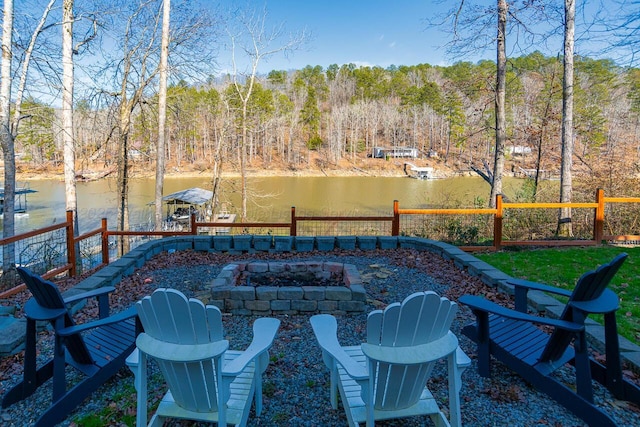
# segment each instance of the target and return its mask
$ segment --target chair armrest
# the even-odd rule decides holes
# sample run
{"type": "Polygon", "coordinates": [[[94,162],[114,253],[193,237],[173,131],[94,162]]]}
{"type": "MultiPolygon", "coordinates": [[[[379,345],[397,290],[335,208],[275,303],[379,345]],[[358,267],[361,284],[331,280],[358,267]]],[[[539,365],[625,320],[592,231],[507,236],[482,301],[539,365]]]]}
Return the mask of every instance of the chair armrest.
{"type": "Polygon", "coordinates": [[[468,356],[462,349],[462,348],[458,347],[456,350],[456,354],[457,364],[458,368],[466,368],[470,366],[471,364],[471,360],[468,356]]]}
{"type": "Polygon", "coordinates": [[[111,286],[106,286],[89,291],[74,295],[64,299],[64,303],[67,304],[79,301],[79,300],[97,297],[107,294],[111,292],[115,291],[115,287],[111,286]]]}
{"type": "Polygon", "coordinates": [[[436,340],[423,344],[412,346],[394,347],[364,343],[361,346],[363,353],[371,359],[386,363],[394,363],[408,365],[424,363],[434,361],[445,357],[458,349],[458,339],[450,330],[446,335],[436,340]]]}
{"type": "Polygon", "coordinates": [[[209,360],[227,350],[229,344],[227,340],[198,344],[181,344],[169,343],[152,337],[146,333],[142,333],[137,337],[136,342],[137,348],[141,351],[156,359],[173,362],[196,362],[205,360],[209,360]]]}
{"type": "Polygon", "coordinates": [[[504,317],[516,320],[552,326],[572,332],[580,332],[584,330],[584,325],[562,320],[540,317],[531,315],[512,309],[506,308],[480,297],[472,295],[465,295],[459,298],[459,302],[470,307],[473,311],[477,311],[491,313],[504,317]]]}
{"type": "Polygon", "coordinates": [[[567,290],[543,284],[522,279],[512,279],[507,280],[506,282],[516,287],[526,288],[532,290],[537,290],[552,293],[569,297],[572,292],[567,290]]]}
{"type": "Polygon", "coordinates": [[[344,350],[340,345],[337,339],[337,321],[332,315],[324,314],[312,316],[310,320],[314,333],[319,344],[323,351],[327,353],[338,363],[342,366],[350,377],[356,380],[364,380],[369,378],[368,369],[352,359],[344,350]]]}
{"type": "Polygon", "coordinates": [[[597,299],[586,301],[569,301],[567,304],[587,314],[592,313],[602,314],[616,311],[619,307],[619,299],[616,293],[610,289],[605,289],[603,293],[597,299]]]}
{"type": "Polygon", "coordinates": [[[30,319],[39,321],[52,320],[56,319],[67,314],[66,308],[58,308],[52,309],[40,306],[34,298],[31,298],[25,303],[24,308],[25,315],[30,319]]]}
{"type": "Polygon", "coordinates": [[[223,375],[236,376],[240,374],[249,363],[266,351],[271,347],[280,324],[280,320],[273,318],[259,318],[254,322],[253,329],[253,339],[249,346],[243,353],[223,367],[223,375]]]}
{"type": "Polygon", "coordinates": [[[135,306],[106,318],[60,329],[56,332],[61,336],[68,336],[103,326],[121,322],[134,317],[137,315],[135,306]]]}

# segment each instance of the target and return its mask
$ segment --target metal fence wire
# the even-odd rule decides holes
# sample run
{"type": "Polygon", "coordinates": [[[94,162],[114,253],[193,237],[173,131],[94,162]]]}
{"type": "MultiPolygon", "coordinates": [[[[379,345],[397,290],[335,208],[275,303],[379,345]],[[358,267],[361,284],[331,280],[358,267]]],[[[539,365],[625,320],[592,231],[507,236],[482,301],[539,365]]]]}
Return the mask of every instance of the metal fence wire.
{"type": "Polygon", "coordinates": [[[37,274],[41,274],[67,263],[67,245],[66,230],[63,228],[26,238],[2,248],[7,251],[12,244],[15,254],[16,266],[26,267],[37,274]]]}
{"type": "Polygon", "coordinates": [[[351,221],[338,220],[334,221],[320,220],[303,220],[297,222],[297,235],[304,236],[360,236],[387,235],[391,235],[391,221],[369,221],[365,220],[351,221]]]}
{"type": "Polygon", "coordinates": [[[425,238],[444,242],[459,246],[489,246],[493,244],[494,226],[493,215],[487,214],[476,214],[472,215],[462,214],[449,214],[447,215],[402,215],[400,218],[400,226],[401,234],[405,236],[425,238]]]}
{"type": "MultiPolygon", "coordinates": [[[[37,274],[61,274],[70,269],[72,275],[98,267],[104,263],[107,256],[111,260],[149,240],[175,235],[215,235],[328,236],[360,236],[387,235],[429,238],[469,249],[498,248],[505,245],[557,244],[559,238],[557,234],[559,209],[565,206],[572,209],[571,219],[573,236],[563,241],[563,245],[599,244],[605,241],[619,243],[640,243],[640,198],[627,198],[605,197],[603,190],[599,189],[594,202],[586,202],[566,204],[552,203],[503,203],[500,195],[496,202],[496,208],[418,209],[401,209],[395,200],[392,213],[384,212],[376,216],[362,216],[357,212],[335,216],[313,216],[312,212],[296,213],[295,207],[291,207],[290,218],[271,223],[262,222],[246,223],[226,222],[198,223],[193,216],[188,224],[180,224],[180,229],[160,230],[133,229],[128,231],[109,231],[105,218],[100,228],[74,239],[73,234],[73,212],[67,212],[67,222],[2,240],[0,247],[1,260],[28,267],[37,274]],[[108,254],[103,254],[103,239],[107,239],[108,254]],[[75,246],[66,240],[75,241],[75,246]]],[[[0,285],[12,278],[7,274],[0,285]]]]}
{"type": "MultiPolygon", "coordinates": [[[[505,210],[503,220],[503,240],[505,244],[509,241],[553,240],[558,239],[556,234],[558,223],[558,208],[553,208],[525,209],[514,208],[505,210]]],[[[572,208],[572,223],[573,239],[582,240],[594,239],[594,210],[591,208],[572,208]]]]}

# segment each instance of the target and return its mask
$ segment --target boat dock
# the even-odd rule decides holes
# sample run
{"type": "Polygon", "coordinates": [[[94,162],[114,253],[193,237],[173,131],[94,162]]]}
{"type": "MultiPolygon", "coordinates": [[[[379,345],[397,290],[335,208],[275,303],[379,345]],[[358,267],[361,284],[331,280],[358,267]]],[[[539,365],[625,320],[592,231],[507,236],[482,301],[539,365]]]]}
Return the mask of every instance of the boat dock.
{"type": "MultiPolygon", "coordinates": [[[[14,213],[17,214],[26,213],[27,209],[27,194],[38,192],[35,190],[33,190],[26,186],[23,187],[16,187],[15,192],[14,213]]],[[[4,209],[5,191],[4,187],[0,187],[0,215],[4,213],[4,209]]]]}
{"type": "Polygon", "coordinates": [[[413,178],[422,179],[435,179],[434,171],[434,167],[419,167],[409,162],[405,162],[403,168],[406,175],[413,178]]]}

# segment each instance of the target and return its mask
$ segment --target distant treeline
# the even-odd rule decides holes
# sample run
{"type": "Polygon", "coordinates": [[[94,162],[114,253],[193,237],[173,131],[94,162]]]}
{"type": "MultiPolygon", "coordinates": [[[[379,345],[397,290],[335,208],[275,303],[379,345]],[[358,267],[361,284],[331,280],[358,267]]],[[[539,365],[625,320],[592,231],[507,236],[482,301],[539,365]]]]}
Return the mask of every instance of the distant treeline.
{"type": "MultiPolygon", "coordinates": [[[[429,154],[455,168],[465,169],[492,159],[495,145],[494,92],[496,73],[495,63],[487,60],[476,63],[460,62],[450,66],[417,65],[413,66],[361,67],[353,65],[309,66],[295,71],[274,71],[259,77],[248,106],[249,137],[245,145],[249,162],[257,167],[305,167],[310,159],[330,165],[342,160],[372,155],[374,147],[415,147],[423,156],[429,154]]],[[[635,174],[639,151],[640,70],[621,68],[611,61],[577,57],[574,114],[576,169],[595,173],[617,167],[635,174]]],[[[212,78],[207,84],[195,86],[180,82],[169,87],[167,164],[179,166],[187,163],[206,170],[219,155],[227,169],[235,169],[241,144],[241,102],[230,78],[212,78]]],[[[535,52],[528,55],[509,59],[507,82],[508,153],[527,153],[523,165],[540,157],[540,169],[559,170],[562,93],[562,59],[535,52]]],[[[76,157],[83,168],[99,163],[108,166],[115,163],[119,142],[114,136],[119,114],[115,104],[101,104],[92,100],[80,100],[75,107],[76,157]]],[[[22,154],[22,159],[35,165],[62,161],[57,112],[30,98],[23,107],[25,114],[15,151],[22,154]]],[[[129,154],[135,162],[154,163],[157,128],[157,94],[149,94],[142,107],[136,109],[129,154]]]]}

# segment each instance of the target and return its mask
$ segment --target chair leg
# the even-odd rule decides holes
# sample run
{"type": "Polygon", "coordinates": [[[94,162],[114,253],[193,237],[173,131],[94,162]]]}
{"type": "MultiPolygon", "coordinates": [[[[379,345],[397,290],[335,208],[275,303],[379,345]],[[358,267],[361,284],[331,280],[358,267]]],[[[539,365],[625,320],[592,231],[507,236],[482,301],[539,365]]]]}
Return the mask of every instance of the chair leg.
{"type": "Polygon", "coordinates": [[[461,386],[459,383],[461,373],[458,368],[457,361],[457,352],[455,351],[447,357],[448,371],[448,389],[449,399],[450,425],[453,427],[461,427],[461,415],[459,393],[461,386]]]}
{"type": "Polygon", "coordinates": [[[577,342],[574,344],[575,354],[575,361],[576,383],[577,393],[583,398],[589,402],[593,403],[593,394],[592,381],[588,351],[588,347],[584,330],[583,332],[579,334],[577,342]]]}
{"type": "Polygon", "coordinates": [[[255,410],[256,416],[260,416],[263,408],[263,403],[262,386],[263,388],[262,379],[262,372],[264,371],[263,364],[261,357],[257,357],[255,361],[254,381],[254,385],[255,389],[254,392],[255,410]]]}
{"type": "Polygon", "coordinates": [[[26,365],[24,374],[25,379],[9,390],[2,398],[2,408],[5,408],[32,395],[38,387],[50,379],[53,375],[53,359],[32,373],[27,373],[26,365]]]}
{"type": "MultiPolygon", "coordinates": [[[[134,379],[137,391],[137,402],[136,427],[146,427],[147,423],[147,401],[148,395],[147,386],[147,355],[137,349],[135,350],[138,354],[137,372],[134,371],[134,379]]],[[[154,416],[152,424],[158,419],[154,416]]]]}
{"type": "MultiPolygon", "coordinates": [[[[66,394],[66,378],[65,371],[66,365],[64,345],[63,338],[56,333],[55,335],[53,373],[53,380],[52,401],[55,402],[66,394]]],[[[56,322],[56,330],[64,328],[63,318],[59,318],[56,322]]]]}
{"type": "Polygon", "coordinates": [[[476,323],[465,326],[462,331],[465,336],[466,336],[477,344],[477,364],[479,374],[483,377],[490,377],[490,363],[491,359],[490,350],[489,322],[488,313],[481,311],[474,311],[476,318],[476,323]]]}
{"type": "Polygon", "coordinates": [[[2,398],[2,408],[5,408],[33,394],[37,388],[53,376],[53,359],[37,370],[36,351],[37,342],[36,333],[36,321],[27,317],[25,341],[25,350],[23,376],[23,381],[11,388],[2,398]]]}
{"type": "Polygon", "coordinates": [[[624,383],[622,377],[622,370],[620,358],[619,341],[615,316],[615,312],[611,312],[604,315],[605,334],[606,366],[606,382],[605,386],[618,398],[624,399],[624,383]]]}
{"type": "Polygon", "coordinates": [[[331,405],[334,410],[338,409],[338,389],[339,375],[334,361],[332,366],[330,370],[330,399],[331,405]]]}

